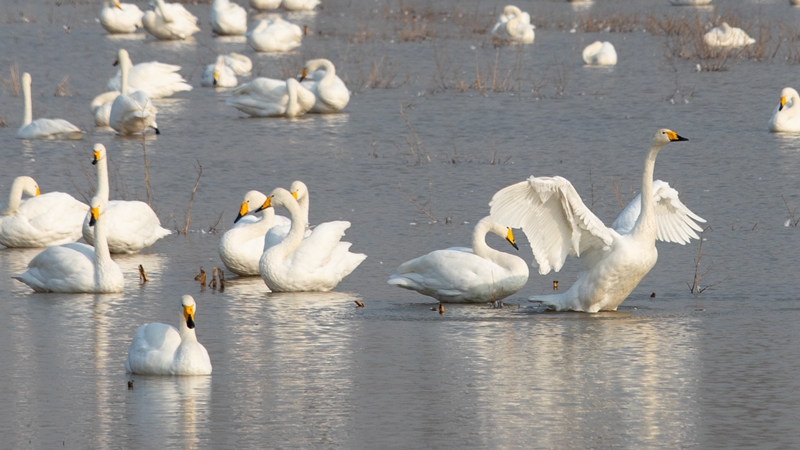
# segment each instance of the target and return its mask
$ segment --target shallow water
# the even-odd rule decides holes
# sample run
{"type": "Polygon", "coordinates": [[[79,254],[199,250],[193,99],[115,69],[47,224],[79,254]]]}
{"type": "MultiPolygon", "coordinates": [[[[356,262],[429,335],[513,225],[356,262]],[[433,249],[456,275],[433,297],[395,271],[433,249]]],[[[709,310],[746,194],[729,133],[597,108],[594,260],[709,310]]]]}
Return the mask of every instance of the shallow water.
{"type": "MultiPolygon", "coordinates": [[[[116,70],[111,66],[120,45],[128,49],[134,62],[156,60],[178,64],[195,90],[156,102],[162,135],[145,140],[153,206],[167,228],[182,229],[199,165],[203,171],[192,205],[189,234],[172,234],[141,254],[116,257],[126,275],[126,291],[118,295],[35,294],[9,275],[21,272],[38,250],[0,250],[0,447],[185,448],[610,448],[792,448],[800,439],[795,420],[800,412],[797,347],[800,337],[795,255],[800,251],[796,228],[783,225],[798,204],[799,139],[768,133],[766,125],[782,88],[795,82],[796,65],[780,60],[733,60],[720,72],[695,72],[696,60],[666,59],[661,38],[640,30],[629,33],[573,33],[541,22],[575,22],[589,14],[694,14],[661,1],[607,1],[575,12],[567,2],[525,2],[539,25],[532,47],[496,49],[471,27],[489,27],[502,6],[483,2],[407,2],[436,37],[408,42],[399,37],[411,28],[397,2],[328,2],[318,14],[289,17],[312,30],[297,53],[257,56],[239,39],[215,39],[209,34],[208,5],[190,5],[204,31],[188,44],[108,37],[94,19],[100,4],[5,1],[0,9],[0,78],[6,80],[13,62],[33,76],[34,117],[62,117],[90,131],[82,141],[28,142],[15,139],[23,102],[5,82],[0,90],[0,115],[10,126],[0,129],[0,193],[21,173],[35,177],[43,191],[61,190],[87,201],[94,181],[90,147],[100,141],[109,149],[113,197],[147,199],[142,141],[94,129],[87,105],[116,70]],[[689,292],[698,253],[697,240],[686,246],[659,244],[659,263],[614,314],[544,313],[527,302],[527,296],[550,291],[554,279],[566,290],[580,266],[571,260],[560,274],[532,275],[523,291],[507,299],[505,309],[447,304],[444,316],[432,311],[432,299],[384,283],[399,264],[433,249],[469,244],[472,226],[485,214],[494,191],[532,175],[564,175],[609,225],[620,210],[613,181],[625,203],[636,193],[645,149],[655,128],[667,126],[691,140],[661,151],[655,175],[679,189],[684,204],[708,221],[700,268],[714,264],[700,285],[714,285],[696,297],[689,292]],[[262,280],[229,278],[224,293],[201,287],[192,279],[200,269],[221,265],[216,250],[221,232],[230,226],[246,190],[285,187],[299,178],[311,189],[311,223],[342,219],[353,222],[346,239],[369,257],[330,294],[267,294],[262,280]],[[327,56],[355,94],[342,115],[294,119],[248,119],[223,103],[228,91],[198,87],[202,70],[218,52],[242,51],[255,60],[254,75],[282,78],[295,74],[304,59],[327,56]],[[212,377],[168,378],[125,375],[126,349],[137,326],[152,320],[176,324],[179,296],[189,293],[198,300],[197,335],[212,356],[212,377]],[[501,81],[518,60],[514,89],[501,92],[451,89],[459,80],[474,81],[476,68],[489,78],[496,57],[501,81]],[[597,39],[613,41],[621,62],[614,68],[583,68],[579,56],[583,46],[597,39]],[[402,108],[423,144],[418,165],[406,139],[414,139],[400,112],[402,108]],[[404,198],[402,191],[422,204],[429,200],[436,224],[404,198]],[[391,89],[364,87],[374,63],[384,68],[371,81],[391,84],[391,89]],[[53,97],[56,86],[67,74],[71,97],[53,97]],[[152,281],[140,287],[137,265],[144,265],[152,281]]],[[[776,2],[730,1],[700,14],[731,13],[797,25],[800,9],[776,2]]],[[[526,239],[518,232],[521,257],[533,260],[526,239]]],[[[489,245],[512,252],[499,238],[490,237],[489,245]]]]}

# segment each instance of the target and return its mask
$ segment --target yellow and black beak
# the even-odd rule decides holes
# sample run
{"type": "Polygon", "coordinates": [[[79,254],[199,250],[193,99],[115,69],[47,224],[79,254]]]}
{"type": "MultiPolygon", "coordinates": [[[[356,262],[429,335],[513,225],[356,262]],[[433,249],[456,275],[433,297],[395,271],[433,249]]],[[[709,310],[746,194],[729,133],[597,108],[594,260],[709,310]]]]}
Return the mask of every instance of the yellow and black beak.
{"type": "Polygon", "coordinates": [[[786,101],[786,97],[781,96],[780,101],[779,111],[780,111],[785,107],[786,101]]]}
{"type": "Polygon", "coordinates": [[[121,5],[119,1],[114,1],[114,6],[119,9],[122,10],[121,5]]]}
{"type": "Polygon", "coordinates": [[[249,212],[249,205],[248,201],[246,201],[241,204],[240,210],[235,220],[234,219],[234,223],[236,223],[249,212]]]}
{"type": "Polygon", "coordinates": [[[666,133],[670,141],[688,141],[688,139],[680,136],[676,133],[673,131],[667,131],[666,133]]]}
{"type": "Polygon", "coordinates": [[[91,216],[89,224],[90,226],[94,226],[96,223],[98,219],[99,215],[99,209],[98,207],[90,208],[90,212],[91,216]]]}
{"type": "Polygon", "coordinates": [[[183,313],[186,324],[189,329],[195,329],[194,314],[194,305],[183,305],[184,312],[183,313]]]}
{"type": "Polygon", "coordinates": [[[291,191],[291,195],[295,198],[293,199],[298,200],[298,193],[297,191],[293,191],[292,193],[291,191]]]}
{"type": "Polygon", "coordinates": [[[511,228],[507,228],[507,234],[506,239],[515,249],[519,250],[519,249],[515,241],[513,233],[511,228]]]}
{"type": "Polygon", "coordinates": [[[213,85],[215,86],[218,84],[219,74],[217,70],[215,70],[213,76],[213,85]]]}
{"type": "Polygon", "coordinates": [[[37,184],[37,186],[35,188],[35,196],[37,196],[41,195],[41,193],[40,189],[37,184]]]}
{"type": "Polygon", "coordinates": [[[93,158],[92,165],[96,165],[99,161],[101,157],[101,153],[98,151],[94,151],[93,154],[93,158]]]}
{"type": "Polygon", "coordinates": [[[299,81],[303,81],[307,76],[307,72],[305,68],[303,68],[301,72],[301,76],[299,81]]]}
{"type": "Polygon", "coordinates": [[[256,211],[253,212],[259,212],[268,208],[272,206],[271,203],[272,197],[274,196],[269,196],[262,205],[263,206],[259,207],[256,211]]]}

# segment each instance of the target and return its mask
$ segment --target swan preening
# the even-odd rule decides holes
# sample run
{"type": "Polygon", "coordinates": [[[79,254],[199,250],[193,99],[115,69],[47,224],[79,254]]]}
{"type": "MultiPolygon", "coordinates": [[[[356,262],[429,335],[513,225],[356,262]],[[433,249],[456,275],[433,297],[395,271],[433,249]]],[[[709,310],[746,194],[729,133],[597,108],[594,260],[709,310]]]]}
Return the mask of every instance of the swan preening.
{"type": "Polygon", "coordinates": [[[800,132],[800,97],[795,89],[787,87],[782,89],[779,103],[776,107],[769,122],[769,130],[772,132],[800,132]]]}
{"type": "Polygon", "coordinates": [[[227,66],[233,70],[236,75],[245,75],[251,72],[252,68],[252,63],[251,59],[244,55],[232,52],[232,53],[226,55],[222,55],[224,59],[227,66]]]}
{"type": "Polygon", "coordinates": [[[7,204],[0,206],[0,244],[7,247],[20,248],[45,247],[73,242],[81,237],[81,226],[89,207],[66,193],[56,192],[41,194],[38,184],[28,175],[15,178],[10,191],[7,204]],[[23,193],[32,197],[22,201],[23,193]]]}
{"type": "Polygon", "coordinates": [[[23,122],[17,133],[17,137],[23,139],[81,139],[84,132],[66,120],[60,119],[42,119],[32,120],[31,85],[31,75],[27,72],[22,75],[21,80],[23,95],[23,101],[24,111],[23,122]]]}
{"type": "Polygon", "coordinates": [[[125,368],[128,373],[147,375],[210,375],[213,371],[208,353],[204,346],[197,341],[195,329],[195,320],[197,308],[195,300],[190,295],[183,295],[180,305],[182,314],[178,330],[170,325],[155,322],[143,325],[138,328],[129,347],[125,368]]]}
{"type": "Polygon", "coordinates": [[[226,64],[224,55],[219,55],[215,63],[206,66],[206,68],[201,79],[201,85],[208,87],[235,87],[238,83],[235,72],[226,64]]]}
{"type": "Polygon", "coordinates": [[[261,20],[252,30],[246,33],[248,42],[252,48],[258,52],[287,52],[301,45],[303,34],[302,29],[297,25],[284,20],[280,16],[269,19],[261,20]]]}
{"type": "Polygon", "coordinates": [[[86,293],[107,293],[122,292],[124,285],[122,270],[110,257],[105,235],[105,224],[106,202],[96,195],[91,201],[90,218],[90,225],[95,228],[94,232],[96,237],[94,248],[83,243],[71,243],[49,247],[40,253],[29,262],[27,271],[13,277],[39,292],[86,293]]]}
{"type": "Polygon", "coordinates": [[[609,42],[596,41],[584,49],[582,54],[585,65],[598,66],[603,66],[616,65],[617,61],[617,54],[613,45],[609,42]]]}
{"type": "Polygon", "coordinates": [[[154,37],[161,40],[182,40],[201,30],[197,25],[198,18],[187,11],[183,5],[176,3],[166,3],[162,0],[152,0],[151,3],[154,9],[146,11],[142,19],[143,28],[154,37]]]}
{"type": "Polygon", "coordinates": [[[126,50],[120,49],[118,53],[118,61],[120,61],[121,81],[121,90],[112,103],[108,118],[108,125],[122,135],[139,134],[144,134],[147,128],[153,128],[158,135],[159,131],[156,121],[157,110],[144,91],[136,91],[129,94],[128,78],[131,67],[131,62],[126,50]]]}
{"type": "MultiPolygon", "coordinates": [[[[92,164],[97,165],[97,190],[95,195],[107,203],[104,228],[106,233],[107,246],[111,253],[135,253],[150,246],[158,240],[172,233],[161,226],[158,218],[152,208],[142,201],[127,201],[117,200],[109,201],[109,187],[107,163],[107,153],[104,145],[99,143],[94,145],[92,164]]],[[[94,237],[88,216],[83,224],[83,238],[92,245],[94,237]]]]}
{"type": "Polygon", "coordinates": [[[251,116],[258,117],[286,117],[291,118],[301,116],[307,112],[314,106],[316,99],[313,93],[304,87],[296,80],[291,78],[284,81],[266,78],[257,78],[233,90],[230,97],[226,98],[226,104],[234,107],[251,116]]]}
{"type": "Polygon", "coordinates": [[[332,62],[326,59],[321,58],[307,61],[301,75],[301,84],[315,95],[316,98],[313,106],[308,112],[326,114],[339,112],[349,103],[350,93],[345,84],[336,74],[335,68],[332,62]]]}
{"type": "Polygon", "coordinates": [[[530,22],[530,17],[529,13],[521,11],[518,7],[511,5],[507,5],[498,19],[492,30],[492,35],[497,38],[503,40],[516,44],[528,44],[533,43],[535,38],[534,27],[530,22]]]}
{"type": "Polygon", "coordinates": [[[739,28],[734,27],[730,27],[728,23],[723,22],[721,26],[712,29],[704,35],[703,40],[705,44],[711,47],[722,47],[733,48],[746,46],[755,43],[755,39],[748,36],[746,32],[739,28]]]}
{"type": "Polygon", "coordinates": [[[645,161],[640,195],[629,204],[611,228],[606,227],[584,204],[569,181],[560,177],[532,177],[525,181],[506,187],[495,194],[490,204],[492,218],[511,227],[521,227],[528,238],[541,274],[547,274],[552,269],[559,272],[568,254],[582,258],[585,269],[566,293],[552,295],[534,296],[532,300],[540,301],[557,310],[570,310],[590,312],[605,310],[616,310],[655,264],[657,259],[656,240],[685,244],[692,238],[698,238],[696,231],[703,231],[695,222],[706,222],[680,202],[677,192],[666,183],[652,180],[656,155],[663,146],[671,142],[688,140],[667,129],[659,129],[654,136],[645,161]]]}
{"type": "Polygon", "coordinates": [[[127,50],[123,53],[118,51],[118,58],[113,65],[120,65],[120,69],[113,78],[108,81],[107,85],[108,91],[121,91],[122,81],[122,72],[121,68],[123,63],[119,58],[127,59],[127,63],[130,67],[128,74],[128,87],[130,92],[143,91],[151,99],[168,97],[178,92],[192,90],[192,86],[186,83],[182,76],[178,72],[182,66],[166,64],[154,61],[133,65],[127,50]]]}
{"type": "Polygon", "coordinates": [[[109,2],[105,2],[100,14],[99,18],[101,26],[112,34],[122,34],[133,33],[138,29],[143,27],[142,20],[144,13],[135,4],[122,3],[118,0],[113,0],[109,2]]]}
{"type": "Polygon", "coordinates": [[[522,258],[493,249],[486,244],[485,239],[487,232],[491,232],[505,239],[518,250],[511,229],[503,226],[489,217],[484,217],[474,227],[472,248],[456,247],[435,251],[404,263],[398,267],[397,272],[388,279],[389,284],[415,291],[443,302],[487,302],[501,300],[519,291],[528,280],[529,272],[527,265],[522,258]]]}
{"type": "Polygon", "coordinates": [[[245,34],[247,30],[247,11],[239,5],[228,0],[214,0],[212,3],[210,21],[212,30],[219,35],[229,35],[236,36],[245,34]]]}

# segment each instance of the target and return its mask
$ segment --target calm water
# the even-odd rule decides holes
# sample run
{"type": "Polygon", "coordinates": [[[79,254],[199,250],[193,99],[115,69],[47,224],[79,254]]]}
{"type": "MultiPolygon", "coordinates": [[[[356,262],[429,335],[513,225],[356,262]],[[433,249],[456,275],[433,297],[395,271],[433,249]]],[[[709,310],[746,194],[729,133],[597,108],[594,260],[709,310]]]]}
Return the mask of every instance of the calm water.
{"type": "MultiPolygon", "coordinates": [[[[87,104],[105,88],[118,47],[127,47],[134,62],[155,60],[179,64],[195,90],[156,102],[162,135],[145,140],[153,205],[166,227],[182,229],[199,166],[203,171],[192,207],[190,233],[169,236],[141,254],[115,258],[126,272],[126,291],[119,295],[36,294],[9,276],[21,272],[38,250],[2,250],[0,258],[0,447],[5,448],[515,448],[792,448],[800,441],[799,306],[796,255],[800,253],[799,230],[784,225],[799,202],[800,139],[767,133],[766,125],[782,87],[796,83],[797,66],[779,57],[768,61],[732,60],[719,72],[695,72],[696,60],[667,59],[662,39],[640,29],[627,33],[569,33],[570,25],[588,17],[693,15],[695,10],[670,7],[666,1],[603,1],[576,12],[564,1],[521,3],[539,25],[533,47],[494,49],[485,33],[503,4],[484,2],[404,2],[408,16],[398,2],[328,1],[318,14],[289,17],[312,30],[296,54],[256,56],[242,40],[211,37],[207,5],[190,5],[204,31],[191,43],[168,43],[108,37],[95,20],[100,3],[3,1],[0,7],[0,78],[8,80],[12,63],[33,75],[34,117],[62,117],[90,131],[82,142],[25,142],[15,139],[23,105],[6,81],[0,90],[0,115],[9,125],[0,130],[0,193],[21,173],[33,176],[44,191],[60,190],[88,200],[94,180],[90,146],[104,142],[111,158],[113,197],[146,199],[142,141],[94,129],[87,104]],[[400,263],[436,248],[469,244],[473,224],[487,213],[491,194],[530,175],[561,175],[571,180],[598,216],[610,224],[620,210],[613,183],[626,203],[637,192],[645,150],[657,127],[671,127],[691,142],[669,146],[659,157],[655,175],[676,185],[686,206],[709,221],[700,267],[714,264],[700,285],[716,284],[695,298],[689,291],[698,245],[659,244],[659,263],[615,313],[543,313],[525,300],[529,295],[550,291],[553,279],[568,287],[580,266],[572,260],[560,274],[537,275],[501,309],[453,305],[440,317],[429,298],[388,286],[384,281],[400,263]],[[268,294],[261,279],[229,279],[224,293],[200,288],[193,278],[200,269],[220,265],[216,249],[222,231],[230,226],[246,190],[287,186],[295,179],[305,180],[311,192],[311,222],[350,220],[347,240],[370,257],[331,294],[268,294]],[[297,120],[249,119],[224,104],[227,92],[198,87],[202,70],[218,52],[242,51],[254,59],[254,74],[282,78],[295,74],[304,60],[324,56],[333,61],[355,95],[343,114],[330,117],[307,116],[297,120]],[[177,324],[179,297],[187,292],[198,300],[197,335],[212,356],[212,377],[170,378],[131,376],[123,372],[127,348],[136,327],[151,320],[177,324]],[[579,55],[583,47],[598,38],[616,44],[620,65],[609,69],[583,68],[579,55]],[[509,76],[511,90],[458,92],[452,86],[475,81],[476,67],[489,81],[497,60],[499,85],[509,76]],[[414,139],[400,112],[402,108],[423,144],[421,165],[410,152],[406,138],[414,139]],[[429,200],[437,224],[406,200],[400,190],[421,204],[429,200]],[[66,76],[71,96],[54,97],[55,88],[66,76]],[[142,263],[152,280],[140,287],[136,267],[142,263]],[[402,40],[403,32],[429,37],[419,41],[402,40]],[[379,88],[365,87],[373,67],[379,88]]],[[[701,15],[733,14],[749,24],[772,21],[798,28],[800,12],[783,1],[719,1],[717,9],[699,11],[701,15]]],[[[530,248],[520,232],[521,256],[531,262],[530,248]]],[[[498,238],[489,238],[490,245],[513,252],[498,238]]]]}

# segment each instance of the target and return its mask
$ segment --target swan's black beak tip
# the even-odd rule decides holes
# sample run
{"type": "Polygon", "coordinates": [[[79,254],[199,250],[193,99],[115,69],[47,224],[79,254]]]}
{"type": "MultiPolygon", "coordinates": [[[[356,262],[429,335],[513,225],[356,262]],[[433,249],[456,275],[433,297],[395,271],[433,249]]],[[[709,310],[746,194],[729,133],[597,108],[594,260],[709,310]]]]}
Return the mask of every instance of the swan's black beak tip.
{"type": "Polygon", "coordinates": [[[159,129],[160,128],[155,128],[155,133],[156,135],[160,135],[161,133],[159,129]]]}
{"type": "Polygon", "coordinates": [[[677,136],[677,141],[688,141],[688,138],[683,137],[679,135],[675,135],[677,136]]]}

